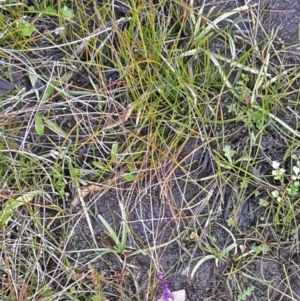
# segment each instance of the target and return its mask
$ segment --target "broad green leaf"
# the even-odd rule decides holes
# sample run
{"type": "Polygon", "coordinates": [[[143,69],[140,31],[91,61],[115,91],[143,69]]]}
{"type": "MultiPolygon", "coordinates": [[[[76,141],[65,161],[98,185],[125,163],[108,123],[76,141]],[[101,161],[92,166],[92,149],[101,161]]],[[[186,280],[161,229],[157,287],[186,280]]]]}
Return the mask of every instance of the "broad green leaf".
{"type": "Polygon", "coordinates": [[[50,120],[45,117],[42,117],[45,123],[49,129],[50,129],[57,134],[58,134],[65,138],[68,138],[67,135],[57,124],[50,120]]]}
{"type": "Polygon", "coordinates": [[[43,13],[50,15],[56,15],[57,13],[57,12],[54,8],[50,7],[47,7],[44,11],[43,9],[43,13]]]}
{"type": "Polygon", "coordinates": [[[75,15],[72,9],[68,8],[65,4],[63,8],[62,7],[62,12],[65,17],[69,19],[73,19],[75,15]]]}
{"type": "Polygon", "coordinates": [[[233,226],[235,223],[234,219],[232,218],[227,219],[226,221],[228,225],[229,226],[233,226]]]}
{"type": "MultiPolygon", "coordinates": [[[[55,86],[58,86],[58,84],[51,82],[51,84],[48,84],[46,89],[43,95],[42,101],[47,101],[49,99],[53,92],[55,88],[55,86]]],[[[66,83],[74,74],[74,72],[66,72],[68,73],[64,74],[60,81],[62,83],[66,83]]]]}
{"type": "Polygon", "coordinates": [[[131,173],[134,173],[136,171],[136,167],[134,163],[130,162],[132,163],[128,163],[128,168],[131,173]]]}
{"type": "Polygon", "coordinates": [[[21,30],[22,35],[25,37],[30,37],[36,30],[37,32],[37,28],[32,24],[24,20],[21,20],[18,25],[18,26],[21,30]]]}
{"type": "Polygon", "coordinates": [[[2,225],[6,225],[12,216],[14,211],[14,210],[28,202],[32,201],[35,196],[39,194],[39,191],[31,191],[33,192],[26,193],[19,197],[15,199],[10,199],[6,201],[2,209],[4,210],[0,211],[0,224],[2,225]]]}
{"type": "Polygon", "coordinates": [[[95,167],[104,171],[108,171],[110,169],[106,166],[105,166],[98,161],[93,161],[93,164],[95,167]]]}
{"type": "Polygon", "coordinates": [[[53,91],[54,91],[54,87],[52,85],[48,85],[44,93],[42,98],[42,102],[47,101],[50,97],[51,96],[53,91]]]}
{"type": "Polygon", "coordinates": [[[224,146],[223,150],[225,154],[225,155],[230,163],[233,164],[233,162],[232,158],[236,153],[236,151],[232,149],[230,145],[225,145],[225,148],[224,146]]]}
{"type": "Polygon", "coordinates": [[[259,205],[263,207],[268,207],[269,206],[269,202],[267,200],[260,198],[259,201],[259,205]]]}
{"type": "Polygon", "coordinates": [[[122,179],[123,177],[126,181],[130,182],[134,180],[135,178],[135,176],[133,174],[129,173],[123,173],[122,175],[122,179]]]}
{"type": "Polygon", "coordinates": [[[44,124],[43,119],[41,113],[37,113],[35,119],[35,130],[38,135],[43,135],[44,133],[44,124]]]}
{"type": "Polygon", "coordinates": [[[131,162],[127,164],[127,166],[129,170],[129,172],[125,172],[121,175],[123,179],[124,179],[129,182],[134,180],[135,178],[136,167],[134,163],[132,162],[131,162]]]}

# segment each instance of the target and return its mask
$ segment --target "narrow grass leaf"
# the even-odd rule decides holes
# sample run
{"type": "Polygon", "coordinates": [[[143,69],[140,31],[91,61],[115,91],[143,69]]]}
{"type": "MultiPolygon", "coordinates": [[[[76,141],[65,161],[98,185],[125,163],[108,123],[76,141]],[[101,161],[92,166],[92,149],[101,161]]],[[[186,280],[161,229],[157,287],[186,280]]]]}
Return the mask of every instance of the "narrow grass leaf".
{"type": "Polygon", "coordinates": [[[121,228],[122,232],[121,239],[120,241],[118,237],[118,241],[116,242],[116,246],[115,248],[118,252],[119,254],[123,254],[125,250],[126,246],[127,238],[127,230],[125,222],[122,222],[122,226],[121,228]]]}
{"type": "Polygon", "coordinates": [[[232,37],[228,34],[227,36],[228,38],[229,44],[231,55],[231,56],[233,60],[236,59],[236,52],[235,43],[232,37]]]}
{"type": "Polygon", "coordinates": [[[126,245],[127,239],[127,226],[125,222],[123,220],[122,225],[122,233],[121,244],[123,247],[123,252],[124,250],[126,245]]]}
{"type": "Polygon", "coordinates": [[[56,15],[57,13],[57,11],[53,8],[49,6],[42,10],[39,10],[34,7],[35,6],[31,6],[27,8],[30,13],[36,13],[50,15],[56,15]]]}
{"type": "Polygon", "coordinates": [[[216,259],[217,258],[213,255],[209,255],[205,256],[197,263],[193,269],[191,274],[191,278],[193,278],[196,272],[203,263],[208,260],[212,259],[216,259]]]}
{"type": "Polygon", "coordinates": [[[228,255],[229,252],[233,249],[237,247],[237,245],[238,244],[234,243],[228,246],[228,247],[221,251],[219,255],[216,257],[220,260],[221,259],[226,255],[228,255]]]}
{"type": "Polygon", "coordinates": [[[245,10],[247,10],[250,8],[246,5],[240,7],[235,9],[228,12],[223,13],[222,15],[217,18],[202,31],[195,39],[195,43],[197,47],[201,46],[203,44],[204,38],[211,35],[212,34],[211,31],[217,29],[218,29],[217,24],[234,14],[238,13],[245,10]]]}
{"type": "Polygon", "coordinates": [[[116,156],[118,153],[118,142],[114,142],[112,146],[111,153],[111,160],[114,161],[115,161],[116,157],[116,156]]]}
{"type": "Polygon", "coordinates": [[[116,244],[117,244],[119,240],[117,235],[116,233],[104,218],[105,217],[103,217],[99,214],[98,213],[98,218],[99,218],[102,224],[103,224],[107,231],[107,233],[113,240],[116,244]]]}

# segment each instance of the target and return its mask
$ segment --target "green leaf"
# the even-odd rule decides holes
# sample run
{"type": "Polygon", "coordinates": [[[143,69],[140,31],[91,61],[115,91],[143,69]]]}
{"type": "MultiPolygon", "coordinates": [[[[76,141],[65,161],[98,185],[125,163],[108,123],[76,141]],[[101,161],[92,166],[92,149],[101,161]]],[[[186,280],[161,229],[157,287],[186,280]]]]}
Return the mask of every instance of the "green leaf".
{"type": "Polygon", "coordinates": [[[228,255],[231,250],[237,247],[237,245],[238,244],[234,243],[228,246],[228,247],[221,251],[217,257],[218,259],[222,259],[225,255],[228,255]]]}
{"type": "Polygon", "coordinates": [[[35,119],[35,130],[38,135],[43,135],[44,133],[44,124],[43,119],[41,113],[37,113],[35,119]]]}
{"type": "Polygon", "coordinates": [[[50,129],[57,134],[58,134],[67,139],[68,138],[67,135],[57,124],[50,120],[45,117],[42,117],[45,123],[49,129],[50,129]]]}
{"type": "Polygon", "coordinates": [[[32,13],[44,14],[51,15],[57,15],[57,11],[52,7],[49,6],[43,10],[39,10],[33,6],[29,6],[31,7],[28,7],[28,11],[32,13]]]}
{"type": "Polygon", "coordinates": [[[18,24],[18,28],[21,29],[21,32],[24,37],[30,37],[36,30],[37,32],[37,28],[32,24],[24,20],[21,20],[18,24]]]}
{"type": "Polygon", "coordinates": [[[73,19],[75,15],[72,9],[68,8],[66,5],[62,8],[62,12],[65,17],[69,19],[73,19]]]}
{"type": "Polygon", "coordinates": [[[227,157],[228,161],[232,164],[233,162],[232,158],[236,153],[236,151],[231,149],[231,146],[229,145],[225,145],[225,147],[223,149],[224,152],[226,157],[227,157]]]}
{"type": "MultiPolygon", "coordinates": [[[[32,87],[34,88],[38,79],[37,75],[35,74],[29,73],[29,79],[32,87]]],[[[35,93],[38,99],[39,99],[39,90],[37,89],[35,89],[35,93]]]]}
{"type": "Polygon", "coordinates": [[[248,75],[244,73],[242,73],[241,76],[244,82],[246,83],[250,81],[250,79],[248,75]]]}
{"type": "Polygon", "coordinates": [[[259,205],[263,207],[268,207],[269,206],[269,202],[267,200],[260,198],[259,201],[259,205]]]}
{"type": "Polygon", "coordinates": [[[50,15],[56,15],[57,13],[57,12],[54,8],[50,7],[47,7],[44,11],[43,9],[43,13],[50,15]]]}
{"type": "Polygon", "coordinates": [[[106,229],[107,233],[116,244],[120,243],[119,242],[119,241],[118,237],[116,233],[113,229],[104,218],[105,217],[103,217],[99,214],[98,213],[98,217],[106,229]]]}
{"type": "Polygon", "coordinates": [[[255,197],[259,196],[261,194],[259,190],[256,190],[254,193],[255,197]]]}
{"type": "Polygon", "coordinates": [[[71,79],[74,74],[74,72],[72,71],[68,71],[70,72],[67,72],[61,77],[60,82],[62,83],[66,83],[71,79]]]}
{"type": "Polygon", "coordinates": [[[15,199],[10,199],[6,201],[2,209],[4,210],[0,211],[0,224],[2,225],[6,225],[12,216],[14,210],[28,202],[32,201],[32,200],[35,196],[39,194],[39,191],[34,191],[23,194],[22,196],[21,196],[15,199]]]}
{"type": "Polygon", "coordinates": [[[129,164],[128,162],[128,168],[131,174],[132,173],[136,172],[136,167],[134,163],[130,162],[129,164]]]}
{"type": "Polygon", "coordinates": [[[123,254],[126,247],[127,237],[127,226],[125,222],[123,220],[122,225],[122,236],[121,241],[117,246],[118,250],[120,254],[123,254]]]}
{"type": "Polygon", "coordinates": [[[205,256],[196,264],[191,273],[191,278],[193,278],[196,272],[201,265],[206,261],[211,259],[215,259],[217,258],[213,255],[207,255],[205,256]]]}
{"type": "Polygon", "coordinates": [[[266,253],[270,251],[270,247],[268,245],[264,244],[263,244],[259,246],[254,246],[252,249],[255,251],[253,252],[259,253],[268,254],[266,253]]]}
{"type": "Polygon", "coordinates": [[[246,9],[247,6],[245,5],[246,6],[242,6],[230,11],[226,12],[222,14],[218,17],[201,31],[200,34],[195,37],[195,43],[197,47],[199,47],[203,45],[205,41],[205,39],[213,34],[213,31],[215,31],[217,27],[217,24],[231,16],[231,15],[240,13],[241,10],[246,9]]]}
{"type": "Polygon", "coordinates": [[[134,180],[135,178],[136,168],[135,164],[133,162],[129,162],[127,165],[127,167],[129,170],[129,172],[125,172],[121,175],[123,179],[124,179],[128,182],[130,182],[134,180]]]}
{"type": "Polygon", "coordinates": [[[133,174],[129,173],[124,173],[121,175],[123,179],[124,178],[126,181],[130,182],[134,180],[135,178],[135,176],[133,174]]]}
{"type": "Polygon", "coordinates": [[[233,218],[230,218],[226,220],[226,221],[228,225],[229,226],[233,226],[235,223],[233,218]]]}
{"type": "Polygon", "coordinates": [[[103,165],[103,164],[98,161],[93,161],[93,165],[97,168],[104,171],[104,172],[111,171],[111,168],[108,166],[103,165]]]}
{"type": "Polygon", "coordinates": [[[255,288],[253,287],[255,286],[249,286],[249,287],[242,291],[238,294],[238,301],[242,301],[247,300],[248,297],[250,297],[255,288]]]}
{"type": "Polygon", "coordinates": [[[54,87],[52,85],[48,85],[44,93],[42,98],[42,102],[44,102],[48,100],[52,94],[54,90],[54,87]]]}
{"type": "Polygon", "coordinates": [[[112,145],[111,154],[111,160],[114,161],[115,161],[116,157],[116,156],[118,153],[118,142],[114,142],[112,145]]]}
{"type": "Polygon", "coordinates": [[[30,82],[32,87],[34,87],[38,79],[36,75],[31,73],[29,73],[29,76],[28,74],[30,82]]]}

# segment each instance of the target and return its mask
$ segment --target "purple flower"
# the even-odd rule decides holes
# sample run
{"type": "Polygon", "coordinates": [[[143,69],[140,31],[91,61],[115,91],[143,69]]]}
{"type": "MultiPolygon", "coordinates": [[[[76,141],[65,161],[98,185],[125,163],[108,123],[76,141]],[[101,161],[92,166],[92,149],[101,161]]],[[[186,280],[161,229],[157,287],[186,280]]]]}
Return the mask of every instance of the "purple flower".
{"type": "Polygon", "coordinates": [[[159,271],[157,273],[157,277],[160,281],[164,281],[164,279],[163,272],[159,271]]]}
{"type": "Polygon", "coordinates": [[[158,273],[157,271],[157,277],[162,283],[162,287],[163,293],[160,299],[156,300],[159,301],[185,301],[185,290],[182,290],[171,292],[166,281],[165,281],[163,276],[163,272],[159,271],[158,273]]]}

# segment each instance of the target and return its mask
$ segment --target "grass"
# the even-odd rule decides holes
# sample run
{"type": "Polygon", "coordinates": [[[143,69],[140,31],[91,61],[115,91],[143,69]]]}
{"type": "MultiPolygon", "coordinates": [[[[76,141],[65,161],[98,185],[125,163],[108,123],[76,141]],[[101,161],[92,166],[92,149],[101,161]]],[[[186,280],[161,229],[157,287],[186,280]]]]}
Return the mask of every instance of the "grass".
{"type": "Polygon", "coordinates": [[[31,7],[16,1],[7,1],[1,8],[1,76],[18,84],[10,94],[1,96],[0,138],[1,240],[1,300],[157,300],[161,295],[156,271],[163,270],[170,287],[175,290],[186,288],[188,300],[263,300],[298,299],[295,285],[299,272],[299,199],[297,166],[299,168],[299,65],[288,65],[284,59],[289,48],[278,48],[277,31],[258,37],[259,28],[248,26],[246,31],[240,28],[243,23],[252,25],[255,17],[262,21],[263,15],[256,15],[255,7],[241,7],[231,11],[203,13],[207,8],[193,6],[193,1],[159,1],[156,5],[149,1],[114,1],[117,7],[114,11],[108,1],[101,5],[91,1],[35,1],[31,7]],[[273,161],[279,162],[279,168],[274,168],[273,161]],[[278,176],[281,168],[286,170],[278,176]]]}

